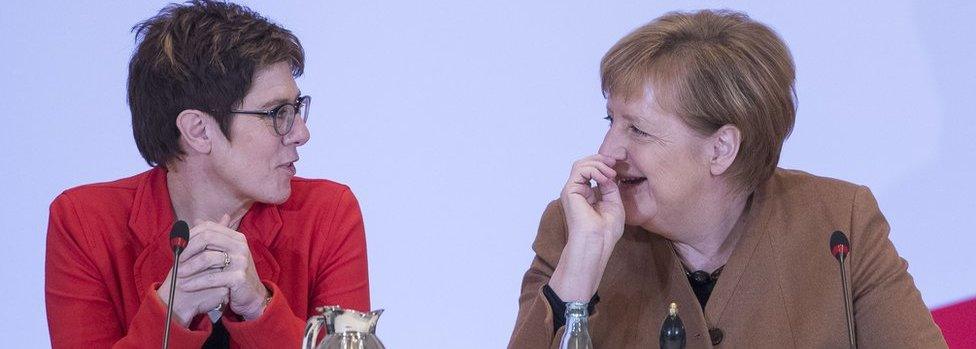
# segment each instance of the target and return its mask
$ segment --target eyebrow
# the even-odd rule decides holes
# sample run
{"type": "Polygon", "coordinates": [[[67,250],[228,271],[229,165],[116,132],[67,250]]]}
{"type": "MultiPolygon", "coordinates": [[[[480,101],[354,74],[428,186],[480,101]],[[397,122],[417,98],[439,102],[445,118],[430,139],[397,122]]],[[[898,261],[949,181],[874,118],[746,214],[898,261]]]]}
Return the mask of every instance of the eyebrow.
{"type": "Polygon", "coordinates": [[[633,122],[646,123],[648,123],[648,119],[647,121],[644,117],[637,115],[625,114],[625,117],[629,119],[633,122]]]}
{"type": "Polygon", "coordinates": [[[626,119],[632,122],[638,121],[642,121],[641,120],[640,118],[635,116],[628,113],[621,113],[614,115],[621,118],[626,119]]]}
{"type": "Polygon", "coordinates": [[[301,91],[298,91],[295,97],[290,100],[280,98],[269,101],[259,107],[259,109],[265,109],[279,106],[284,104],[291,103],[297,100],[301,95],[301,91]]]}

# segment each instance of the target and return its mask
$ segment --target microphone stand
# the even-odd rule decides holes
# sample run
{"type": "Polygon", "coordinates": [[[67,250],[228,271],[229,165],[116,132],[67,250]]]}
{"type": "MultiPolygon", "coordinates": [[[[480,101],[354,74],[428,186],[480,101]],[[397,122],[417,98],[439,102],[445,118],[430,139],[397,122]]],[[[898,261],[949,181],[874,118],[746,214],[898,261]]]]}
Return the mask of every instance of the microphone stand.
{"type": "Polygon", "coordinates": [[[164,334],[162,345],[162,349],[168,349],[168,341],[169,337],[174,304],[176,281],[178,274],[179,263],[181,254],[187,245],[189,237],[189,227],[185,221],[180,220],[175,222],[170,233],[170,244],[172,248],[174,256],[167,306],[167,310],[164,334]]]}
{"type": "Polygon", "coordinates": [[[170,281],[170,286],[168,298],[169,300],[167,307],[166,321],[164,325],[165,329],[162,347],[164,349],[168,349],[168,341],[170,333],[170,326],[172,317],[175,292],[176,280],[178,271],[180,255],[182,251],[182,248],[175,249],[173,267],[173,276],[170,281]]]}
{"type": "Polygon", "coordinates": [[[831,252],[838,261],[840,269],[846,318],[847,324],[849,343],[851,349],[857,349],[855,328],[853,312],[853,307],[850,282],[848,271],[846,267],[846,261],[850,251],[850,242],[845,234],[840,231],[834,231],[830,238],[830,246],[831,252]]]}
{"type": "Polygon", "coordinates": [[[850,348],[855,349],[857,348],[855,331],[853,314],[849,276],[847,272],[846,263],[846,253],[840,253],[837,257],[840,266],[842,282],[844,303],[846,315],[848,333],[850,348]]]}

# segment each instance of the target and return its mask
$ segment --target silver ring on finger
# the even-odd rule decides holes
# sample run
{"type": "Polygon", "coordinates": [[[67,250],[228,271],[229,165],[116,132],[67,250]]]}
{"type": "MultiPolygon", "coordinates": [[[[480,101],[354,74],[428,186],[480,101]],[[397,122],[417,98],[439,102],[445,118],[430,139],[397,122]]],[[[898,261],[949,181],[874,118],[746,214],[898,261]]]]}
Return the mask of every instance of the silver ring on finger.
{"type": "Polygon", "coordinates": [[[221,268],[221,271],[225,270],[230,264],[231,262],[231,260],[228,253],[226,251],[222,251],[224,255],[223,264],[221,268]]]}

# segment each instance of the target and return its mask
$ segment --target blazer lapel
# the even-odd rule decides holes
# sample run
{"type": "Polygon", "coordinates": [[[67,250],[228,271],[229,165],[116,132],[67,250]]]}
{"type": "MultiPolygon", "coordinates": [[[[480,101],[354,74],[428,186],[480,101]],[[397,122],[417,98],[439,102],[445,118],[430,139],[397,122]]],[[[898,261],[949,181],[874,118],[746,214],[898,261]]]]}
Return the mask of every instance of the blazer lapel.
{"type": "Polygon", "coordinates": [[[271,251],[271,250],[282,227],[282,222],[278,206],[259,203],[255,203],[245,215],[240,225],[240,231],[246,236],[253,260],[259,276],[263,280],[278,282],[280,268],[271,251]]]}
{"type": "Polygon", "coordinates": [[[152,288],[152,283],[164,281],[173,261],[173,257],[168,244],[168,233],[175,219],[166,182],[166,171],[157,167],[147,172],[142,183],[137,187],[128,226],[143,248],[136,260],[134,267],[135,285],[139,295],[143,295],[152,288]]]}
{"type": "Polygon", "coordinates": [[[740,235],[740,239],[717,281],[714,289],[709,298],[705,311],[705,319],[712,326],[721,320],[730,301],[735,295],[744,274],[750,267],[754,267],[757,247],[765,235],[765,223],[760,214],[763,198],[757,192],[750,200],[745,211],[733,229],[740,235]]]}

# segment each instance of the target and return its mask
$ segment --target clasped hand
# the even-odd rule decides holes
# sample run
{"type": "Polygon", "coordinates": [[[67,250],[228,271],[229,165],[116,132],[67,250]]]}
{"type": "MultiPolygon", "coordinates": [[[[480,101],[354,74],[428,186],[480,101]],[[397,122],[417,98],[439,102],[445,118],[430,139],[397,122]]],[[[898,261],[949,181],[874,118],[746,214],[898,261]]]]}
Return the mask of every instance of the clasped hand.
{"type": "MultiPolygon", "coordinates": [[[[190,230],[189,243],[181,255],[174,298],[174,313],[176,320],[185,327],[194,316],[206,313],[223,305],[228,305],[232,311],[248,320],[255,319],[263,313],[265,300],[269,292],[258,276],[245,235],[230,228],[231,218],[225,214],[219,222],[199,221],[190,230]]],[[[172,268],[157,293],[165,304],[168,296],[170,281],[173,276],[172,268]]]]}

